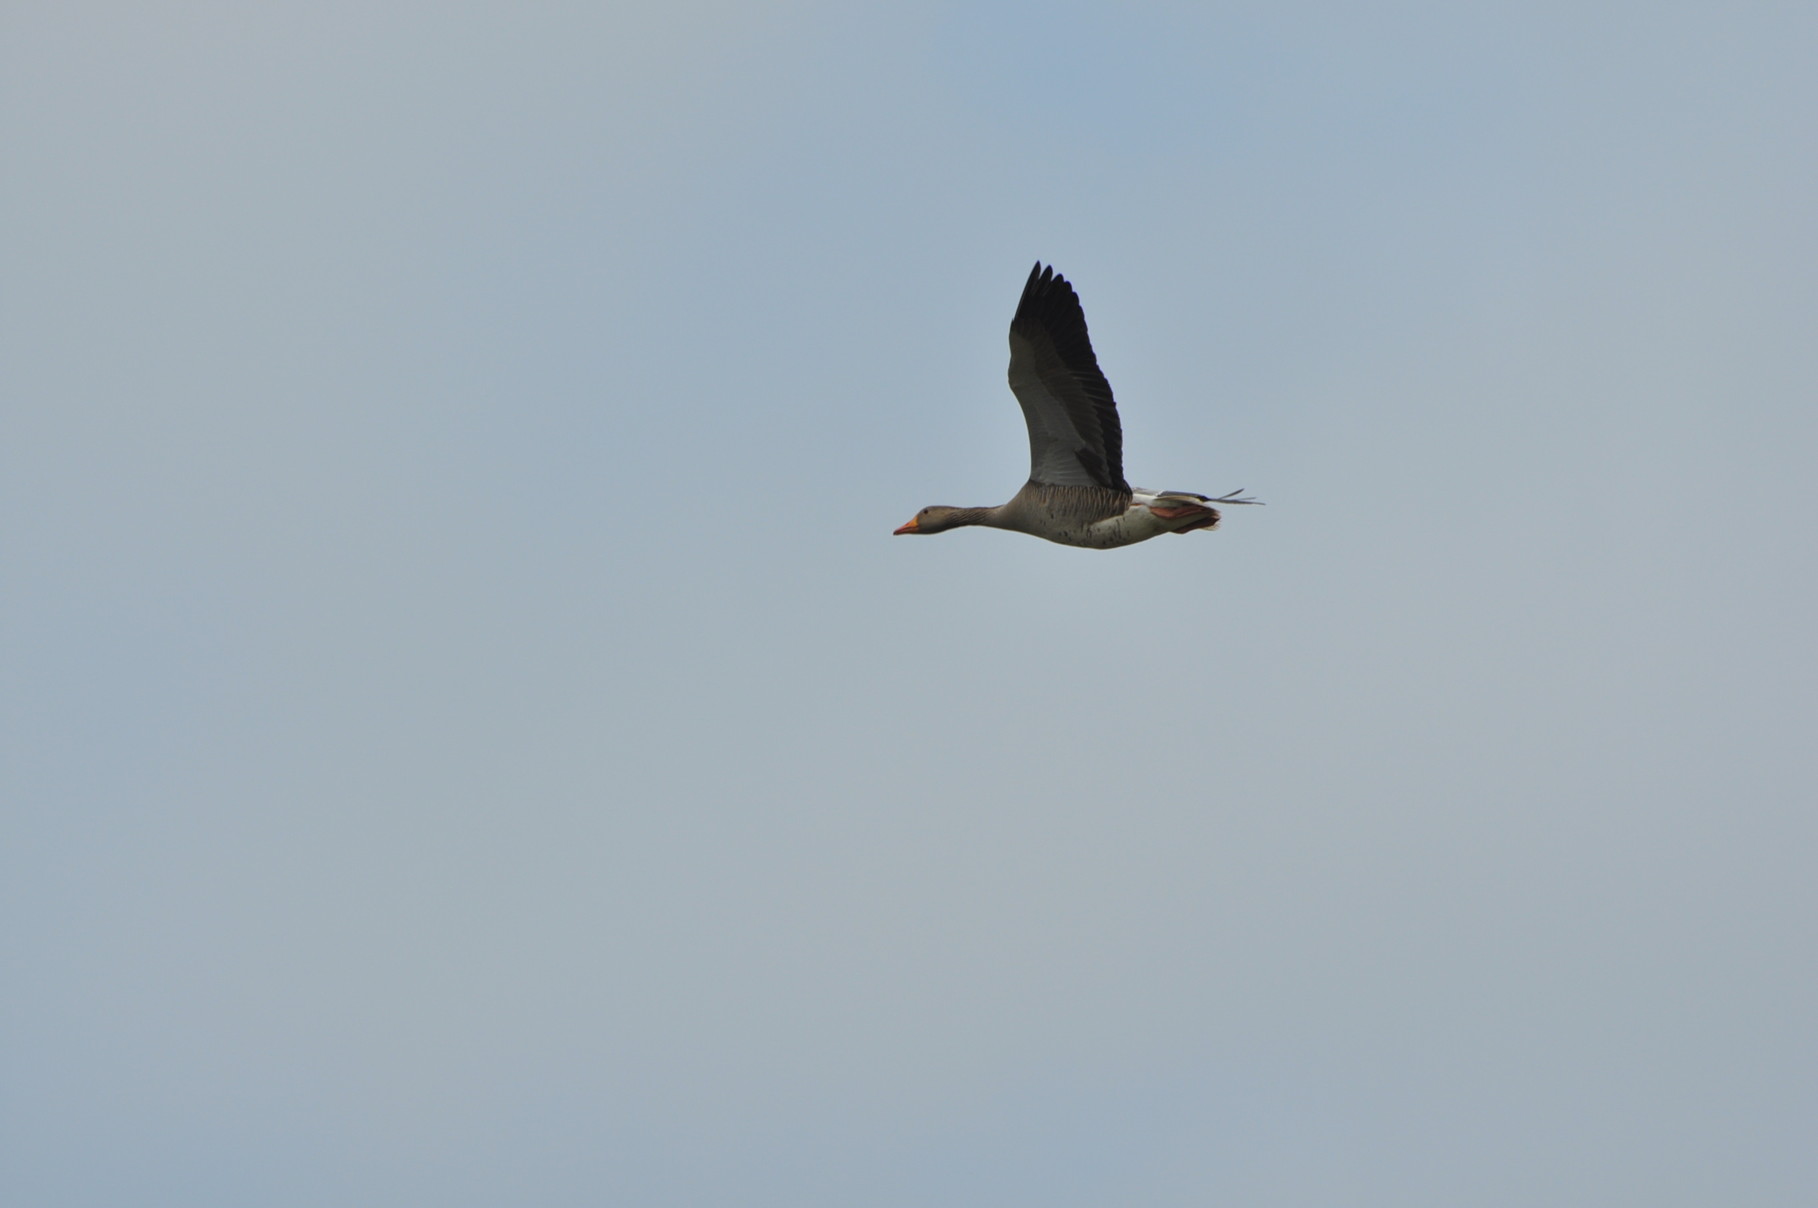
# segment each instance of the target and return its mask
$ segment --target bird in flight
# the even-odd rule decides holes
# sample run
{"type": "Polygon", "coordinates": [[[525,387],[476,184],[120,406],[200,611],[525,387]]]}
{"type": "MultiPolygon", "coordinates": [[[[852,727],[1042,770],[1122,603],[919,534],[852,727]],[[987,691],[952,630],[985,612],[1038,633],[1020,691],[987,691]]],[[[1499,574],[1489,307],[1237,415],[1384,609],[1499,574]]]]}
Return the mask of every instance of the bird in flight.
{"type": "Polygon", "coordinates": [[[899,535],[936,533],[963,526],[987,526],[1030,534],[1063,544],[1099,549],[1127,546],[1161,534],[1216,529],[1221,517],[1217,506],[1259,503],[1236,492],[1215,498],[1184,492],[1132,489],[1123,475],[1121,427],[1113,395],[1092,351],[1082,306],[1068,280],[1037,262],[1029,277],[1010,327],[1009,384],[1023,411],[1030,435],[1031,477],[1009,502],[995,507],[927,506],[894,532],[899,535]]]}

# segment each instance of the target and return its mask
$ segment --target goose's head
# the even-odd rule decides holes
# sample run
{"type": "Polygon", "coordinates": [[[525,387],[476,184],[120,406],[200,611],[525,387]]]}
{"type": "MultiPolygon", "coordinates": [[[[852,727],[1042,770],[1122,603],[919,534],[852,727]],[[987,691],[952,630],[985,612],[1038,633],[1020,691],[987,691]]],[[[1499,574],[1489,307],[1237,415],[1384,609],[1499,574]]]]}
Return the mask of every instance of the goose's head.
{"type": "Polygon", "coordinates": [[[977,510],[938,505],[933,505],[922,509],[906,523],[894,531],[893,535],[937,533],[965,523],[967,514],[977,510]]]}

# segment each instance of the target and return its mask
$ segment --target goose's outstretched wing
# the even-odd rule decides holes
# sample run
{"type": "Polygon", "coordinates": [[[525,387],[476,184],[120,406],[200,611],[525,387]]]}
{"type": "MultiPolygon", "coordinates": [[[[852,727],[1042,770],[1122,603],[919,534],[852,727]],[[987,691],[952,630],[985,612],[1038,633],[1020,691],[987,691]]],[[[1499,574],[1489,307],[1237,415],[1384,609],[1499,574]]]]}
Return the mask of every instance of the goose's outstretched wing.
{"type": "Polygon", "coordinates": [[[1009,384],[1024,412],[1031,445],[1031,482],[1063,486],[1096,486],[1129,492],[1122,468],[1121,428],[1113,395],[1091,348],[1083,309],[1070,283],[1038,262],[1030,274],[1010,328],[1009,384]]]}

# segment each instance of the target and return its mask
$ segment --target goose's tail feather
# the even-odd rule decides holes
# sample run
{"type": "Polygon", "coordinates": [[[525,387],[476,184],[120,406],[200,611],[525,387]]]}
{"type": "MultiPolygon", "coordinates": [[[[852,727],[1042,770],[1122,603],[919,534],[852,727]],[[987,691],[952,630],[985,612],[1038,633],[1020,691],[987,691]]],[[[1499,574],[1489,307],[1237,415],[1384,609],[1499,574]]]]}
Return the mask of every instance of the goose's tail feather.
{"type": "Polygon", "coordinates": [[[1260,505],[1260,501],[1241,496],[1241,489],[1216,498],[1188,492],[1164,491],[1156,493],[1147,501],[1150,511],[1159,518],[1180,523],[1169,530],[1177,534],[1201,530],[1210,531],[1217,529],[1221,516],[1217,508],[1210,505],[1260,505]]]}

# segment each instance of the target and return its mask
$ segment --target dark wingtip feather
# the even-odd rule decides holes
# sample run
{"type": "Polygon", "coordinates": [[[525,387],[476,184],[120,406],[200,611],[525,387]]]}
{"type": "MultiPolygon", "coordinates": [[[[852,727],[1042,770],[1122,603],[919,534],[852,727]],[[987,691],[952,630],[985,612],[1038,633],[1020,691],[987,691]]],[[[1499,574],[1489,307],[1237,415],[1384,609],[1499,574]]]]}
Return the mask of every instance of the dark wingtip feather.
{"type": "Polygon", "coordinates": [[[1045,268],[1039,259],[1035,264],[1026,282],[1013,322],[1024,319],[1054,277],[1054,271],[1051,266],[1045,268]]]}

